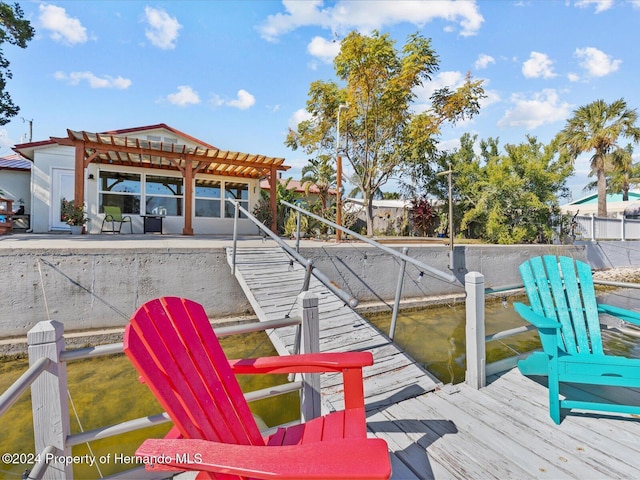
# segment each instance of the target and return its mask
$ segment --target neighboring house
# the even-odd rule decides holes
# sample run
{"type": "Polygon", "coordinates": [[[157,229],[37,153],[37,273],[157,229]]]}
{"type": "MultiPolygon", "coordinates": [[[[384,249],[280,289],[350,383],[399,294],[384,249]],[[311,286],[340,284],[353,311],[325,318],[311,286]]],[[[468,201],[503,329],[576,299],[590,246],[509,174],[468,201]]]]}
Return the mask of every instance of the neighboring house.
{"type": "MultiPolygon", "coordinates": [[[[287,185],[287,190],[296,190],[294,191],[307,199],[309,204],[312,204],[319,200],[319,190],[316,184],[309,185],[308,194],[307,193],[307,182],[301,184],[301,181],[292,179],[287,183],[287,179],[279,178],[280,185],[287,185]]],[[[335,203],[335,200],[337,192],[335,189],[329,188],[329,204],[335,203]]],[[[269,191],[270,187],[270,183],[269,179],[265,179],[260,182],[261,189],[269,191]]]]}
{"type": "MultiPolygon", "coordinates": [[[[597,204],[597,192],[564,205],[560,206],[561,212],[566,214],[573,215],[577,213],[580,215],[586,215],[597,214],[598,207],[597,204]]],[[[608,194],[606,198],[607,210],[608,217],[614,217],[623,215],[626,208],[628,208],[632,203],[640,201],[640,191],[629,191],[628,196],[628,201],[622,201],[622,193],[614,194],[608,194]]]]}
{"type": "MultiPolygon", "coordinates": [[[[411,200],[394,199],[382,200],[374,199],[372,203],[373,209],[373,228],[376,235],[380,234],[391,235],[403,235],[405,228],[408,224],[408,213],[412,206],[411,200]]],[[[358,211],[358,222],[352,229],[357,232],[366,228],[366,216],[364,200],[356,198],[346,198],[344,201],[345,211],[358,211]]]]}
{"type": "Polygon", "coordinates": [[[13,200],[13,210],[15,212],[21,209],[28,215],[31,209],[31,196],[30,192],[31,172],[31,162],[18,154],[15,153],[0,157],[0,197],[13,200]]]}
{"type": "MultiPolygon", "coordinates": [[[[104,206],[116,206],[132,218],[134,232],[141,233],[145,216],[163,216],[163,233],[202,234],[227,234],[233,231],[234,207],[224,199],[235,199],[250,212],[259,197],[259,182],[262,177],[277,176],[277,170],[288,170],[283,158],[224,151],[164,124],[153,125],[99,133],[67,131],[69,136],[16,145],[13,150],[32,161],[31,190],[32,194],[31,215],[31,229],[37,233],[68,230],[69,226],[61,221],[61,204],[63,199],[84,202],[89,220],[86,226],[88,233],[100,233],[104,217],[104,206]]],[[[255,233],[255,228],[249,220],[241,218],[238,233],[255,233]]]]}

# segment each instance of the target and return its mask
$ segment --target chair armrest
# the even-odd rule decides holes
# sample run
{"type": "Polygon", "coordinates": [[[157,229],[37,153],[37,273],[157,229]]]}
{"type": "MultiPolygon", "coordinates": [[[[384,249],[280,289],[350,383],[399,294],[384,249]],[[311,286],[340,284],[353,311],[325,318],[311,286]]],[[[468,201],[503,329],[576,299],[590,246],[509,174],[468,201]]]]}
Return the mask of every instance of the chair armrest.
{"type": "Polygon", "coordinates": [[[360,408],[364,407],[363,367],[373,365],[373,357],[371,352],[339,352],[337,353],[326,353],[291,355],[235,360],[229,362],[235,374],[295,373],[323,373],[338,372],[342,373],[344,390],[344,403],[345,409],[360,408]]]}
{"type": "Polygon", "coordinates": [[[389,479],[391,472],[390,460],[386,442],[381,439],[353,439],[310,443],[301,445],[272,447],[228,444],[196,439],[172,440],[148,439],[138,449],[135,454],[142,459],[146,465],[147,470],[160,471],[190,470],[229,474],[254,478],[296,480],[307,478],[320,479],[341,479],[346,480],[362,478],[377,479],[389,479]]]}
{"type": "Polygon", "coordinates": [[[338,353],[325,353],[290,355],[234,360],[230,360],[229,362],[235,374],[293,373],[317,373],[340,372],[346,369],[357,368],[373,365],[373,355],[369,352],[340,352],[338,353]]]}
{"type": "Polygon", "coordinates": [[[534,312],[530,307],[523,304],[519,302],[514,303],[515,310],[522,318],[531,323],[539,329],[560,329],[562,324],[552,319],[545,317],[534,312]]]}
{"type": "Polygon", "coordinates": [[[598,304],[598,313],[605,313],[614,316],[623,320],[626,322],[632,323],[636,325],[640,325],[640,312],[636,312],[618,307],[606,304],[598,304]]]}

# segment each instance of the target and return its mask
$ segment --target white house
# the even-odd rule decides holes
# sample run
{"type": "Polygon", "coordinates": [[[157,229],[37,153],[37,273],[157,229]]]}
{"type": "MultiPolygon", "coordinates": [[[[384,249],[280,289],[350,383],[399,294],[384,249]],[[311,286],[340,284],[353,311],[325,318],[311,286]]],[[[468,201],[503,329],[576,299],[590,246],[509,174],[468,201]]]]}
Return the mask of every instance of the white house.
{"type": "Polygon", "coordinates": [[[15,153],[6,156],[0,157],[0,197],[8,198],[13,200],[13,207],[14,211],[19,210],[21,206],[23,211],[28,214],[30,210],[30,181],[31,163],[15,153]]]}
{"type": "MultiPolygon", "coordinates": [[[[80,132],[68,130],[68,136],[16,145],[13,150],[33,162],[31,180],[31,229],[37,233],[70,230],[61,219],[61,205],[63,199],[84,203],[88,219],[85,230],[89,233],[100,233],[104,217],[104,206],[118,206],[123,214],[131,216],[134,233],[143,233],[145,217],[162,217],[162,233],[203,234],[227,234],[233,231],[234,206],[224,199],[235,199],[250,212],[260,197],[260,179],[277,175],[277,170],[287,170],[284,159],[244,153],[224,151],[164,124],[158,124],[101,133],[80,132]]],[[[241,215],[238,233],[256,233],[256,227],[241,215]]]]}

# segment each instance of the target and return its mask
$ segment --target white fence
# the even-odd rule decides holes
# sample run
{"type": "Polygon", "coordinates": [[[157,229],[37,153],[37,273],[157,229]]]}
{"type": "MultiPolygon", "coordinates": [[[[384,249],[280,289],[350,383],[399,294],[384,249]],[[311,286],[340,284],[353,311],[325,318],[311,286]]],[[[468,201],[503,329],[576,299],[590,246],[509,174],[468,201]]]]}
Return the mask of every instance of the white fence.
{"type": "Polygon", "coordinates": [[[575,219],[576,223],[575,230],[576,239],[589,240],[640,240],[640,219],[627,219],[623,217],[617,218],[607,218],[592,216],[577,216],[575,219]]]}

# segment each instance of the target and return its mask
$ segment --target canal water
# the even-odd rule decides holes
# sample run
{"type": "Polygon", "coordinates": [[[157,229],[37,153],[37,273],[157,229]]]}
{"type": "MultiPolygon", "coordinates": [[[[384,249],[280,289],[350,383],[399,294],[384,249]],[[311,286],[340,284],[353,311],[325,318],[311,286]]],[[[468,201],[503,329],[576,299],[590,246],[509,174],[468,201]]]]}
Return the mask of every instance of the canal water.
{"type": "MultiPolygon", "coordinates": [[[[163,412],[146,385],[139,383],[137,373],[123,354],[70,362],[67,367],[71,413],[71,432],[75,433],[163,412]]],[[[87,454],[96,459],[105,459],[101,464],[92,466],[81,464],[74,466],[74,478],[79,479],[94,479],[132,468],[123,462],[132,458],[136,449],[146,437],[163,437],[172,425],[168,423],[90,443],[91,450],[85,445],[74,446],[72,454],[79,456],[87,454]]],[[[20,479],[24,470],[31,467],[28,463],[13,460],[30,460],[21,454],[33,454],[34,445],[30,395],[26,394],[1,417],[0,454],[12,453],[9,464],[0,459],[0,479],[20,479]]],[[[251,403],[252,411],[269,426],[275,426],[299,418],[299,403],[298,396],[296,392],[251,403]]],[[[229,358],[278,355],[264,332],[247,334],[221,338],[221,344],[229,358]]],[[[0,361],[0,392],[4,392],[28,367],[28,359],[0,361]]],[[[287,382],[287,375],[238,376],[244,392],[252,391],[287,382]]]]}
{"type": "MultiPolygon", "coordinates": [[[[70,362],[68,370],[72,433],[159,413],[161,408],[146,386],[137,382],[137,374],[124,355],[115,355],[110,357],[70,362]]],[[[400,312],[394,340],[443,383],[457,383],[464,380],[465,362],[465,303],[455,304],[400,312]]],[[[91,451],[85,444],[74,448],[73,455],[88,455],[97,459],[110,455],[110,460],[92,467],[81,463],[74,468],[75,479],[97,478],[128,469],[132,466],[114,461],[116,453],[123,459],[133,458],[134,451],[145,438],[162,437],[170,427],[169,423],[91,443],[91,451]]],[[[27,394],[1,418],[0,452],[13,454],[33,453],[33,433],[30,398],[27,394]]],[[[252,403],[252,411],[270,427],[299,418],[299,404],[297,392],[252,403]]],[[[249,334],[222,338],[221,342],[228,358],[243,358],[278,354],[263,331],[249,334]]],[[[526,324],[513,310],[513,302],[524,300],[515,296],[505,299],[494,297],[486,302],[486,335],[526,324]]],[[[487,363],[540,347],[538,337],[535,331],[487,343],[487,363]]],[[[640,343],[638,339],[616,334],[602,334],[609,353],[640,358],[640,343]]],[[[28,360],[22,359],[0,362],[0,392],[4,392],[28,367],[28,360]]],[[[287,382],[285,375],[266,376],[240,376],[239,380],[245,392],[287,382]]],[[[600,300],[622,307],[640,309],[639,292],[629,294],[611,293],[600,300]]],[[[25,463],[9,464],[0,461],[0,478],[18,479],[29,465],[25,463]]],[[[372,323],[385,333],[389,332],[391,313],[368,315],[372,323]]]]}

